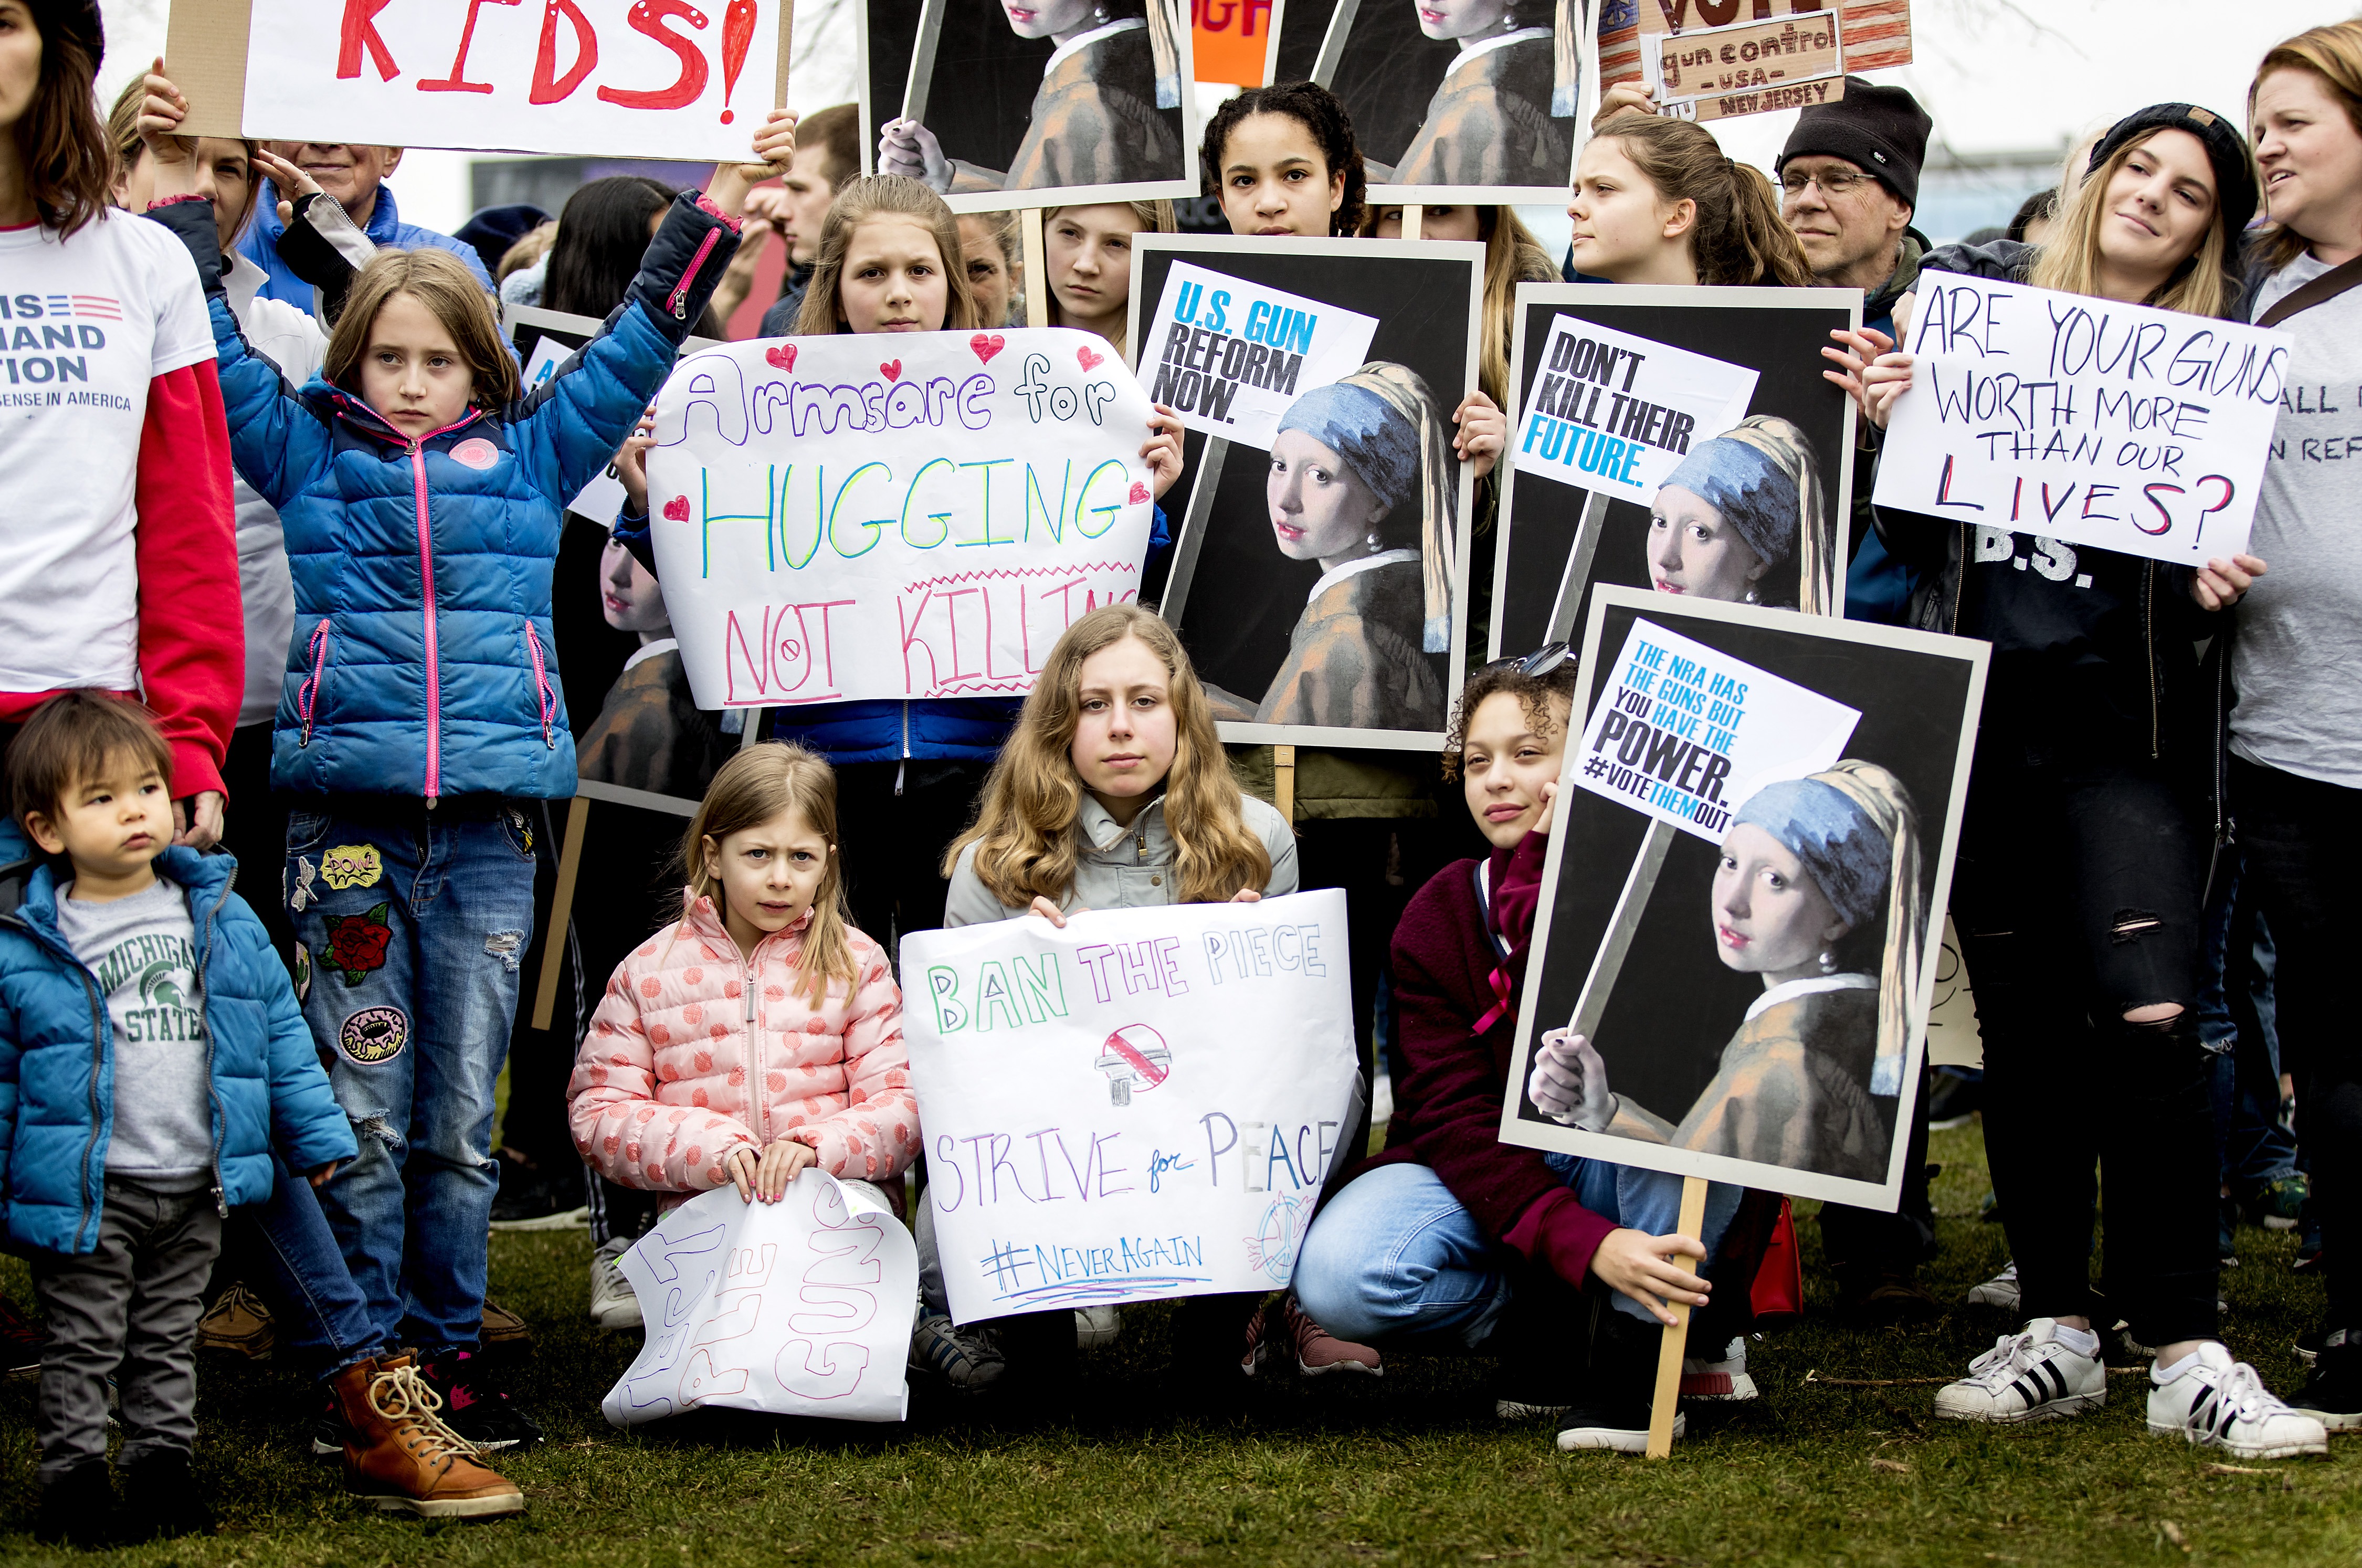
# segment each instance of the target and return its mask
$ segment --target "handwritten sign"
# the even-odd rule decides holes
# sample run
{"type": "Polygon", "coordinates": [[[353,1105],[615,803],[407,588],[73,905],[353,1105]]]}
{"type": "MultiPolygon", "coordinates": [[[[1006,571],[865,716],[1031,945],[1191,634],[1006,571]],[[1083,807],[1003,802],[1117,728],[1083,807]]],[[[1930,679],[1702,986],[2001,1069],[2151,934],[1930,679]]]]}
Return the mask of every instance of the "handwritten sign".
{"type": "Polygon", "coordinates": [[[1640,38],[1646,78],[1659,86],[1661,114],[1705,121],[1778,109],[1811,106],[1843,99],[1846,67],[1837,12],[1817,12],[1784,20],[1758,22],[1679,34],[1644,33],[1640,38]]]}
{"type": "Polygon", "coordinates": [[[668,1213],[617,1263],[640,1304],[647,1335],[639,1354],[602,1403],[602,1412],[613,1426],[626,1427],[707,1406],[865,1421],[900,1421],[907,1409],[906,1360],[916,1310],[916,1245],[900,1220],[862,1184],[848,1185],[808,1168],[776,1204],[745,1202],[734,1187],[703,1194],[668,1213]]]}
{"type": "Polygon", "coordinates": [[[1311,298],[1258,285],[1178,260],[1169,270],[1160,302],[1142,340],[1143,375],[1153,375],[1151,401],[1174,407],[1187,427],[1267,450],[1288,407],[1306,392],[1350,375],[1364,364],[1378,325],[1376,319],[1311,298]]]}
{"type": "Polygon", "coordinates": [[[174,0],[169,49],[176,78],[192,99],[189,130],[203,135],[709,160],[744,156],[767,109],[785,101],[789,39],[789,0],[174,0]]]}
{"type": "Polygon", "coordinates": [[[1138,455],[1148,436],[1149,401],[1106,340],[1077,330],[1038,328],[988,332],[828,337],[730,345],[683,359],[660,393],[649,470],[651,520],[660,576],[691,686],[701,707],[1024,694],[1067,624],[1098,606],[1136,597],[1153,515],[1152,477],[1138,455]]]}
{"type": "MultiPolygon", "coordinates": [[[[599,319],[511,304],[502,311],[502,332],[522,361],[524,388],[528,394],[557,373],[567,361],[597,336],[603,324],[599,319]]],[[[612,460],[568,504],[568,511],[595,522],[602,528],[611,527],[627,498],[616,466],[612,460]]],[[[693,336],[685,340],[681,353],[691,354],[719,346],[715,339],[693,336]]]]}
{"type": "Polygon", "coordinates": [[[903,1016],[929,1157],[930,1188],[952,1312],[956,1321],[1059,1308],[1275,1288],[1286,1285],[1324,1177],[1348,1138],[1356,1073],[1342,892],[1333,889],[1261,901],[1088,912],[1060,931],[1035,918],[909,935],[900,951],[909,999],[903,1016]]]}
{"type": "Polygon", "coordinates": [[[1916,356],[1912,390],[1896,401],[1872,499],[1879,505],[2189,565],[2244,551],[2283,390],[2290,344],[2289,335],[2243,324],[1932,271],[1923,276],[1908,348],[1916,356]]]}
{"type": "Polygon", "coordinates": [[[1720,434],[1744,420],[1759,378],[1757,371],[1569,316],[1554,317],[1542,364],[1513,446],[1513,464],[1521,470],[1643,505],[1653,503],[1659,485],[1677,469],[1694,444],[1720,434]]]}
{"type": "Polygon", "coordinates": [[[1718,845],[1735,811],[1767,783],[1803,777],[1836,763],[1861,715],[1857,711],[1644,619],[1635,620],[1608,683],[1586,726],[1580,760],[1570,758],[1569,772],[1576,786],[1636,810],[1718,845]]]}

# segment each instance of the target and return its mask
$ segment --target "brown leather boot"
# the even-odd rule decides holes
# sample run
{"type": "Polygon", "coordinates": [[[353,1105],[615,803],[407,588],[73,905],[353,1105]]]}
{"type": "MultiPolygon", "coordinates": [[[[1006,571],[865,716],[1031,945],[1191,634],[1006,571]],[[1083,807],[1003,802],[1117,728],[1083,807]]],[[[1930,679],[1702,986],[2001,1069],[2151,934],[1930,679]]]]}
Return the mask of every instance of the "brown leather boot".
{"type": "Polygon", "coordinates": [[[412,1357],[405,1353],[362,1361],[340,1373],[330,1383],[331,1395],[348,1433],[342,1454],[346,1485],[381,1509],[407,1511],[429,1518],[499,1516],[524,1511],[522,1490],[479,1461],[479,1452],[445,1424],[437,1413],[443,1401],[419,1375],[412,1357]]]}

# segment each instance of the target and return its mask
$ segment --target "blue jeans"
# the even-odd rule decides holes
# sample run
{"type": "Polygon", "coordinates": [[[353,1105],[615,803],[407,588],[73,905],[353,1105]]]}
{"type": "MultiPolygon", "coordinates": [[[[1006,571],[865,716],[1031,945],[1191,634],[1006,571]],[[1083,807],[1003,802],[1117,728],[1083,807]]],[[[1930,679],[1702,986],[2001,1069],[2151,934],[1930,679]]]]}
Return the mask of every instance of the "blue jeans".
{"type": "MultiPolygon", "coordinates": [[[[1401,1164],[1378,1166],[1357,1177],[1320,1209],[1300,1250],[1292,1286],[1304,1310],[1331,1334],[1347,1341],[1374,1344],[1414,1340],[1476,1347],[1491,1333],[1511,1295],[1509,1261],[1430,1167],[1401,1164]]],[[[1545,1156],[1586,1209],[1620,1225],[1660,1236],[1677,1231],[1683,1177],[1562,1154],[1545,1156]]],[[[1709,1262],[1696,1272],[1708,1275],[1744,1189],[1710,1183],[1702,1237],[1709,1262]]],[[[1610,1297],[1617,1308],[1646,1322],[1656,1322],[1639,1304],[1617,1293],[1610,1297]]]]}
{"type": "Polygon", "coordinates": [[[355,1281],[315,1191],[304,1178],[292,1174],[274,1153],[274,1187],[269,1200],[233,1212],[254,1229],[258,1254],[270,1271],[277,1304],[285,1309],[276,1324],[290,1348],[323,1379],[391,1348],[391,1342],[374,1329],[366,1298],[355,1281]]]}
{"type": "Polygon", "coordinates": [[[430,1356],[478,1342],[487,1267],[489,1216],[499,1181],[491,1144],[496,1081],[504,1061],[533,918],[532,803],[451,800],[430,812],[423,801],[382,802],[347,797],[327,800],[328,811],[291,812],[284,889],[298,943],[295,984],[337,1099],[354,1125],[359,1154],[319,1195],[379,1341],[414,1345],[430,1356]]]}

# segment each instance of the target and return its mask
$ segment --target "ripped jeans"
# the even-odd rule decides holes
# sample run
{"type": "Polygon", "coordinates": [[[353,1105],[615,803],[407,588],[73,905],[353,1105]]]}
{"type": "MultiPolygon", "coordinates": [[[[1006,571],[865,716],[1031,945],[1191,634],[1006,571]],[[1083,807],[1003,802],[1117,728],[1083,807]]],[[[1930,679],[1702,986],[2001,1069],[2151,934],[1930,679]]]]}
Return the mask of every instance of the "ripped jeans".
{"type": "Polygon", "coordinates": [[[1981,745],[1966,802],[1951,901],[1983,1041],[1985,1080],[1984,1133],[1992,1180],[2021,1281],[2024,1318],[2091,1315],[2103,1331],[2121,1314],[2144,1344],[2216,1338],[2216,1168],[2210,1089],[2212,1061],[2200,1042],[2197,1016],[2204,845],[2158,767],[2142,758],[2029,758],[1999,735],[1981,745]],[[2102,1316],[2089,1277],[2098,1167],[2104,1183],[2106,1314],[2102,1316]],[[2171,1024],[2127,1024],[2124,1013],[2161,1003],[2182,1005],[2171,1024]]]}
{"type": "Polygon", "coordinates": [[[487,1268],[489,1219],[499,1179],[491,1148],[495,1085],[504,1062],[534,914],[533,835],[541,819],[538,802],[480,798],[447,799],[430,812],[424,802],[331,796],[291,812],[283,892],[297,940],[295,987],[337,1100],[353,1122],[359,1153],[318,1195],[378,1337],[432,1354],[478,1342],[487,1268]]]}

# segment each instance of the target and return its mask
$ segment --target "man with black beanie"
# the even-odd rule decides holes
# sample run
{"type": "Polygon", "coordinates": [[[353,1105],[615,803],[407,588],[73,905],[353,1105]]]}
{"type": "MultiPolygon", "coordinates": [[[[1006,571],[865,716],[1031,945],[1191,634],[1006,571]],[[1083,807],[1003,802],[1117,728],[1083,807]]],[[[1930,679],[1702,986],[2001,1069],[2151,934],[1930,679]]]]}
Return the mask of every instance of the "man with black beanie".
{"type": "MultiPolygon", "coordinates": [[[[1794,230],[1820,284],[1864,290],[1864,326],[1893,336],[1894,303],[1915,285],[1927,240],[1911,226],[1931,121],[1907,91],[1848,76],[1843,99],[1804,109],[1781,154],[1776,170],[1783,193],[1783,215],[1794,230]]],[[[1941,1308],[1915,1279],[1916,1264],[1932,1253],[1934,1233],[1925,1171],[1927,1088],[1924,1082],[1912,1128],[1902,1209],[1892,1215],[1829,1203],[1821,1212],[1825,1254],[1838,1278],[1841,1307],[1852,1315],[1879,1321],[1933,1317],[1941,1308]]],[[[1874,465],[1865,450],[1855,460],[1853,558],[1848,569],[1847,618],[1899,624],[1907,610],[1913,585],[1910,570],[1886,554],[1871,525],[1868,501],[1874,465]]]]}

